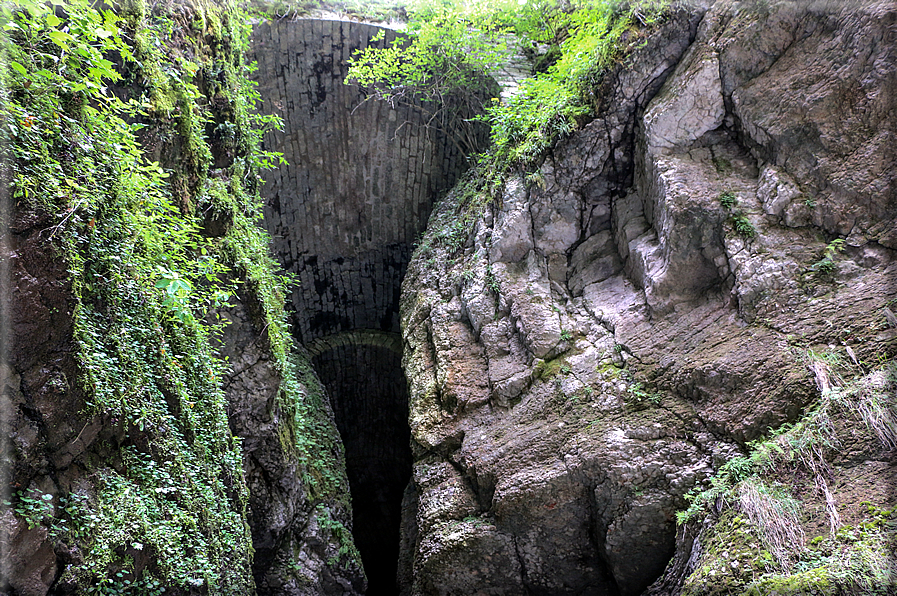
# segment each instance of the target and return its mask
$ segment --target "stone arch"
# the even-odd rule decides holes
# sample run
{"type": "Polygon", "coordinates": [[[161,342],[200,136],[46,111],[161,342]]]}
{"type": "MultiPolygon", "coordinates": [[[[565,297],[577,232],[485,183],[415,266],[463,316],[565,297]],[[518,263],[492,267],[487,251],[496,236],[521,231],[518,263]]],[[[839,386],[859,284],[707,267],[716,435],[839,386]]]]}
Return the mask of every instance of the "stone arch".
{"type": "Polygon", "coordinates": [[[358,330],[317,338],[306,345],[314,368],[327,388],[338,429],[343,442],[353,507],[353,533],[369,581],[368,596],[398,594],[396,581],[399,553],[402,498],[411,476],[412,453],[410,447],[411,436],[408,421],[408,391],[402,364],[401,338],[398,334],[372,330],[358,330]]]}
{"type": "Polygon", "coordinates": [[[291,298],[293,331],[301,342],[358,328],[397,332],[399,289],[415,239],[423,232],[435,199],[453,185],[468,163],[449,135],[425,126],[428,108],[422,104],[393,106],[381,101],[366,101],[359,87],[344,84],[350,55],[357,49],[367,47],[375,34],[384,33],[382,44],[395,38],[396,31],[361,22],[314,19],[302,19],[260,23],[253,32],[253,48],[258,67],[255,75],[262,100],[261,111],[282,115],[284,128],[264,136],[264,149],[282,152],[290,165],[263,173],[264,222],[281,265],[299,278],[291,298]]]}
{"type": "Polygon", "coordinates": [[[305,348],[310,357],[314,359],[326,352],[344,346],[367,346],[383,348],[401,357],[402,353],[402,339],[400,334],[369,329],[357,330],[316,338],[305,344],[305,348]]]}
{"type": "Polygon", "coordinates": [[[344,84],[350,55],[357,49],[367,47],[376,34],[385,34],[381,44],[395,39],[395,31],[364,23],[317,19],[300,19],[258,23],[253,32],[253,48],[262,112],[282,115],[284,130],[268,132],[263,139],[264,149],[282,152],[290,165],[263,173],[264,225],[272,238],[276,259],[299,280],[291,295],[293,333],[305,347],[318,374],[327,389],[337,425],[343,441],[353,506],[353,532],[369,581],[368,595],[398,593],[396,582],[402,495],[412,474],[407,386],[401,364],[402,350],[398,313],[401,284],[415,241],[424,230],[435,200],[455,183],[468,163],[450,134],[427,127],[427,106],[365,101],[360,88],[344,84]]]}

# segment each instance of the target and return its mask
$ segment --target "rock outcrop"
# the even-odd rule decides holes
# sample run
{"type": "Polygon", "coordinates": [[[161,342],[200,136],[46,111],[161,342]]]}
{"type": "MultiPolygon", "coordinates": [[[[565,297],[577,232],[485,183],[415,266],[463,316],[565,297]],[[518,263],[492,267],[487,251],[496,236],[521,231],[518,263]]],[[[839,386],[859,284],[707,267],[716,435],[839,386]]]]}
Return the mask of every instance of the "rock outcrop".
{"type": "Polygon", "coordinates": [[[252,317],[243,302],[253,303],[248,297],[217,314],[227,321],[219,341],[220,354],[233,367],[223,385],[228,401],[230,426],[235,435],[241,438],[244,458],[243,467],[249,492],[248,523],[252,532],[253,555],[252,566],[258,594],[284,595],[355,594],[364,592],[365,578],[359,562],[347,558],[342,550],[351,544],[352,512],[349,499],[343,450],[326,393],[319,379],[303,355],[294,355],[301,406],[284,400],[282,375],[273,356],[263,327],[252,317]],[[317,446],[311,451],[299,451],[289,438],[317,446]],[[316,469],[316,461],[318,466],[330,464],[331,469],[316,469]],[[341,524],[341,533],[333,531],[335,524],[341,524]]]}
{"type": "Polygon", "coordinates": [[[0,355],[2,359],[0,539],[0,593],[16,596],[93,593],[178,594],[360,594],[366,581],[351,536],[351,512],[343,451],[324,389],[303,354],[295,353],[283,313],[284,294],[263,234],[254,223],[258,212],[257,141],[248,127],[249,82],[242,78],[245,16],[233,2],[187,8],[171,2],[148,8],[137,1],[102,13],[90,3],[58,7],[11,7],[6,25],[29,33],[2,39],[16,72],[3,65],[2,110],[6,116],[0,192],[0,355]],[[34,75],[44,61],[64,63],[69,49],[102,65],[85,92],[86,66],[34,75]],[[139,116],[111,100],[94,82],[117,80],[111,68],[127,75],[115,97],[142,105],[139,116]],[[38,58],[21,53],[25,38],[45,48],[38,58]],[[116,38],[116,51],[106,46],[100,54],[100,38],[116,38]]]}
{"type": "MultiPolygon", "coordinates": [[[[415,463],[412,486],[406,494],[402,567],[403,594],[639,594],[660,575],[675,549],[675,512],[685,505],[684,495],[753,439],[797,417],[819,394],[803,357],[807,350],[846,345],[859,360],[894,354],[895,332],[887,329],[882,309],[897,295],[897,156],[895,150],[894,5],[886,2],[846,6],[782,3],[764,9],[721,0],[708,8],[681,9],[603,80],[600,108],[595,120],[556,146],[533,176],[510,179],[490,202],[461,249],[441,241],[471,202],[457,192],[437,207],[404,282],[401,309],[415,463]]],[[[882,506],[893,507],[894,495],[884,495],[882,506]]]]}

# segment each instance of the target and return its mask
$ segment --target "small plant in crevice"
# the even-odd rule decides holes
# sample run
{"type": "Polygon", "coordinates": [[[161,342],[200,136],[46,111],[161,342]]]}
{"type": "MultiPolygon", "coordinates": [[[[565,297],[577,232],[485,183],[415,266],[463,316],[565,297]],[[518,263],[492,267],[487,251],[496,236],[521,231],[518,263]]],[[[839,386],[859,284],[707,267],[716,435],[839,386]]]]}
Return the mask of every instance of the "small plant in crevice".
{"type": "Polygon", "coordinates": [[[810,265],[809,271],[820,277],[831,275],[836,271],[836,256],[844,251],[844,244],[845,240],[840,238],[832,241],[824,249],[822,258],[811,266],[810,265]]]}
{"type": "Polygon", "coordinates": [[[732,215],[731,220],[733,228],[739,235],[746,239],[754,239],[757,235],[757,230],[745,214],[739,212],[732,215]]]}
{"type": "Polygon", "coordinates": [[[546,361],[540,359],[535,361],[533,368],[533,377],[545,381],[553,380],[557,383],[562,382],[559,376],[569,374],[572,370],[568,362],[561,357],[546,361]]]}
{"type": "Polygon", "coordinates": [[[721,193],[718,198],[719,201],[722,206],[727,209],[731,209],[733,207],[737,204],[737,196],[730,189],[721,193]]]}
{"type": "Polygon", "coordinates": [[[564,329],[562,329],[560,335],[561,340],[569,342],[573,339],[573,334],[570,330],[564,329]]]}
{"type": "Polygon", "coordinates": [[[546,186],[546,182],[543,174],[540,170],[536,170],[529,173],[525,176],[525,180],[528,185],[532,185],[544,190],[546,186]]]}
{"type": "MultiPolygon", "coordinates": [[[[29,529],[32,529],[43,524],[47,521],[52,519],[54,510],[53,502],[53,495],[33,488],[31,490],[15,492],[13,504],[13,510],[17,515],[25,520],[29,529]]],[[[9,507],[9,502],[5,504],[9,507]]]]}
{"type": "Polygon", "coordinates": [[[730,212],[729,219],[733,229],[742,237],[748,239],[754,239],[757,235],[757,231],[747,216],[740,210],[732,211],[738,202],[738,197],[732,190],[726,190],[719,194],[718,199],[719,203],[725,210],[730,212]]]}
{"type": "Polygon", "coordinates": [[[492,269],[491,264],[488,264],[487,267],[485,279],[486,287],[497,295],[499,294],[501,289],[500,284],[492,269]]]}
{"type": "Polygon", "coordinates": [[[625,402],[630,406],[638,408],[656,407],[661,405],[662,401],[662,394],[659,392],[655,392],[647,390],[642,382],[634,382],[629,384],[626,390],[625,402]]]}
{"type": "Polygon", "coordinates": [[[727,174],[731,172],[733,168],[731,161],[724,157],[714,155],[711,160],[718,174],[727,174]]]}

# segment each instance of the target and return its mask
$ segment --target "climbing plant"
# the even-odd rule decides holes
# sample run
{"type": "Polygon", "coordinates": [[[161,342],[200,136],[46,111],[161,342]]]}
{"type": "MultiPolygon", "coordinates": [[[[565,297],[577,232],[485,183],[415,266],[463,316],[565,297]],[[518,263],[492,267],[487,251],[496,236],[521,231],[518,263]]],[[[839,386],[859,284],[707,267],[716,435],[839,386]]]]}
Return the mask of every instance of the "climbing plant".
{"type": "Polygon", "coordinates": [[[12,497],[13,511],[32,524],[45,525],[55,540],[76,547],[80,557],[60,571],[58,588],[85,594],[252,594],[252,547],[246,517],[248,494],[243,474],[241,445],[229,429],[222,381],[229,368],[212,346],[221,323],[208,316],[240,296],[253,303],[276,367],[284,380],[277,399],[286,421],[284,448],[316,486],[313,498],[329,502],[349,493],[323,405],[308,395],[314,379],[297,369],[283,309],[288,278],[277,273],[267,237],[260,228],[259,169],[283,162],[278,154],[259,150],[260,135],[277,120],[254,111],[258,97],[244,59],[250,23],[236,2],[155,3],[152,8],[138,0],[106,4],[83,0],[41,2],[20,0],[0,5],[0,74],[3,90],[0,107],[0,140],[8,157],[9,190],[18,210],[30,210],[47,224],[40,238],[67,265],[73,298],[72,323],[79,378],[72,380],[87,405],[78,415],[87,424],[97,419],[107,431],[81,463],[91,481],[62,494],[39,494],[28,485],[12,497]]]}

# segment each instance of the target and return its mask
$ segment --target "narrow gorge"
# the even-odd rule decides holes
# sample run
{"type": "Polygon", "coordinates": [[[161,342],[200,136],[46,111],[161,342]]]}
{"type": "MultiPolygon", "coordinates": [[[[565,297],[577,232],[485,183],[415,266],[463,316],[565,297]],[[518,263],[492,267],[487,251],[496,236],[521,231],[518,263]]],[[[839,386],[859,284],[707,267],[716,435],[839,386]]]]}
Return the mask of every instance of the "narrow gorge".
{"type": "Polygon", "coordinates": [[[427,126],[427,106],[367,102],[358,87],[346,85],[348,58],[381,33],[381,47],[395,39],[395,31],[359,22],[307,18],[261,24],[253,34],[262,111],[282,114],[284,128],[265,137],[265,146],[282,153],[291,165],[268,173],[262,191],[266,206],[264,222],[280,264],[298,279],[291,298],[292,331],[307,349],[314,367],[328,391],[345,449],[347,472],[352,494],[354,535],[369,580],[368,594],[395,594],[402,495],[412,475],[407,384],[401,367],[402,345],[399,322],[400,287],[415,242],[422,234],[434,202],[452,186],[466,167],[466,159],[451,132],[427,126]]]}
{"type": "MultiPolygon", "coordinates": [[[[852,2],[720,0],[570,4],[557,13],[598,15],[597,38],[615,40],[579,53],[576,106],[520,133],[497,113],[538,120],[519,106],[536,94],[519,73],[531,60],[533,77],[557,75],[577,37],[574,17],[556,49],[503,33],[516,79],[478,73],[472,93],[486,113],[447,92],[441,105],[413,97],[408,84],[388,102],[354,78],[350,60],[365,48],[415,47],[399,24],[348,15],[345,2],[282,11],[273,3],[129,1],[106,10],[85,0],[66,5],[23,3],[5,13],[3,120],[5,219],[2,316],[4,505],[0,519],[0,594],[12,596],[79,594],[316,596],[543,595],[645,596],[890,594],[897,590],[897,58],[897,8],[891,0],[852,2]],[[494,157],[515,144],[545,147],[504,160],[494,157]]],[[[545,99],[534,112],[560,109],[545,99]]]]}

